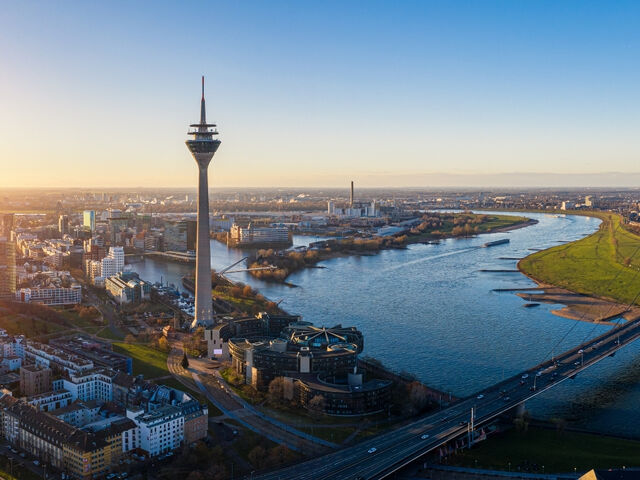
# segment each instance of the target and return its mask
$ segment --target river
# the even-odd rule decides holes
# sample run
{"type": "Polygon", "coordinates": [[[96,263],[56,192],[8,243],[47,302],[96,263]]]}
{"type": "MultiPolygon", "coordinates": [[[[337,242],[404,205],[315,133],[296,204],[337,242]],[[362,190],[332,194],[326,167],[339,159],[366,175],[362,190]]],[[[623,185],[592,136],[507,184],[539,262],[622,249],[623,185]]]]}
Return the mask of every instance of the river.
{"type": "MultiPolygon", "coordinates": [[[[279,301],[284,309],[318,325],[355,325],[365,334],[365,355],[375,357],[391,368],[411,372],[427,384],[459,396],[465,396],[547,359],[552,349],[565,350],[610,328],[562,318],[549,313],[558,306],[544,304],[533,308],[523,308],[524,301],[512,293],[492,291],[501,288],[524,288],[535,284],[518,272],[480,272],[484,269],[515,270],[517,261],[500,257],[520,258],[540,249],[581,238],[597,229],[600,221],[589,217],[536,214],[525,214],[540,223],[522,229],[465,239],[448,239],[437,245],[413,245],[405,250],[386,250],[375,256],[336,258],[322,263],[323,269],[306,269],[287,278],[296,288],[259,281],[242,272],[230,274],[230,278],[250,284],[272,300],[279,301]],[[477,248],[486,242],[509,237],[510,243],[488,248],[477,248]]],[[[600,432],[640,438],[640,411],[634,407],[640,403],[640,347],[639,341],[569,381],[527,403],[527,409],[537,418],[566,418],[573,425],[600,432]]],[[[180,284],[180,277],[193,270],[192,266],[148,259],[133,266],[143,279],[180,284]]],[[[221,269],[243,258],[242,252],[212,241],[212,267],[221,269]]],[[[295,245],[305,244],[318,239],[311,237],[294,237],[295,245]]]]}

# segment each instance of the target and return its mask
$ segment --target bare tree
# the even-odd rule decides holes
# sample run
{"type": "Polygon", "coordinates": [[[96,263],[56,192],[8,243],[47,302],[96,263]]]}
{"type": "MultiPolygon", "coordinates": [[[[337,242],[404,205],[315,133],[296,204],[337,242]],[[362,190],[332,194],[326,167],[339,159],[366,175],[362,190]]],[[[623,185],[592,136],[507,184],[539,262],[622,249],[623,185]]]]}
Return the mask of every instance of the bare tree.
{"type": "Polygon", "coordinates": [[[317,420],[324,414],[326,406],[326,401],[323,395],[316,395],[309,401],[308,406],[310,412],[313,418],[317,420]]]}
{"type": "Polygon", "coordinates": [[[284,395],[284,377],[275,377],[270,383],[268,389],[267,398],[270,403],[275,405],[283,401],[284,395]]]}

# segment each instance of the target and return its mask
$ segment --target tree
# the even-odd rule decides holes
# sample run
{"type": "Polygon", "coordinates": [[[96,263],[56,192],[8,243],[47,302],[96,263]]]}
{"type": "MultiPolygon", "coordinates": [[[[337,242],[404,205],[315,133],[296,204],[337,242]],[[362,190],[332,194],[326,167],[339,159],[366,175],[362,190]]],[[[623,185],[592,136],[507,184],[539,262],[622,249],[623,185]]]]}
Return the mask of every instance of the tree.
{"type": "Polygon", "coordinates": [[[275,377],[270,383],[268,389],[267,398],[270,403],[275,405],[279,403],[283,400],[284,396],[284,377],[275,377]]]}
{"type": "Polygon", "coordinates": [[[249,461],[256,469],[260,469],[264,466],[266,458],[266,450],[262,446],[258,445],[249,452],[247,457],[249,461]]]}
{"type": "Polygon", "coordinates": [[[166,352],[170,351],[170,346],[167,339],[163,336],[158,339],[158,347],[161,351],[166,352]]]}
{"type": "Polygon", "coordinates": [[[421,383],[417,381],[413,381],[408,387],[409,393],[409,399],[415,413],[419,413],[427,407],[429,403],[429,393],[426,387],[421,383]]]}
{"type": "Polygon", "coordinates": [[[295,458],[295,456],[291,450],[285,445],[277,445],[269,450],[268,457],[266,461],[269,467],[279,467],[288,463],[292,462],[295,458]]]}
{"type": "Polygon", "coordinates": [[[323,415],[326,407],[326,402],[324,396],[320,395],[316,395],[308,402],[308,407],[313,418],[317,420],[323,415]]]}
{"type": "Polygon", "coordinates": [[[187,357],[186,352],[184,352],[183,357],[181,363],[182,368],[186,370],[189,366],[189,362],[187,357]]]}

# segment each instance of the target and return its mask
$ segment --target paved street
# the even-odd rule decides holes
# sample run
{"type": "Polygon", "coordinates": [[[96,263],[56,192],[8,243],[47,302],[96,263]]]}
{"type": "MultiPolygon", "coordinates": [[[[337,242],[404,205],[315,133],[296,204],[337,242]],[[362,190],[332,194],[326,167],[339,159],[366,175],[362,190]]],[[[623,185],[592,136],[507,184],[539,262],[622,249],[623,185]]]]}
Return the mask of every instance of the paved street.
{"type": "MultiPolygon", "coordinates": [[[[18,453],[13,453],[10,446],[3,442],[0,446],[0,455],[12,460],[14,469],[19,466],[23,466],[39,477],[44,478],[45,473],[42,466],[37,466],[33,463],[34,457],[26,453],[22,452],[25,456],[24,458],[20,456],[20,452],[18,449],[18,453]]],[[[46,477],[49,480],[55,480],[61,477],[57,474],[48,473],[46,477]]]]}
{"type": "Polygon", "coordinates": [[[265,415],[257,410],[242,399],[225,384],[218,372],[210,369],[210,360],[189,358],[189,371],[184,370],[181,365],[183,351],[181,342],[174,341],[167,362],[168,370],[182,383],[189,388],[202,391],[213,404],[218,408],[229,418],[237,421],[247,428],[277,443],[287,445],[290,449],[295,450],[307,455],[315,455],[327,453],[333,445],[321,439],[316,438],[304,432],[299,431],[265,415]]]}

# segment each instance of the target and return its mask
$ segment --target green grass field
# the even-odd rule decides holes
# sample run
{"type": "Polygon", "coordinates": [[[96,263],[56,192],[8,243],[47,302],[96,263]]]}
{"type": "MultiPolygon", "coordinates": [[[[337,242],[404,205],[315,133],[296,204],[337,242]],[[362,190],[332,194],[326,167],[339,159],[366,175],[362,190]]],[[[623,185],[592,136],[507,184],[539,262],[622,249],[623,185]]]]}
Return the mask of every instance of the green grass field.
{"type": "Polygon", "coordinates": [[[166,376],[170,374],[167,367],[167,354],[152,348],[144,345],[121,343],[113,343],[113,350],[119,353],[122,353],[131,357],[133,361],[133,371],[134,375],[143,374],[146,379],[151,379],[159,377],[166,376]]]}
{"type": "Polygon", "coordinates": [[[508,470],[510,462],[512,472],[524,464],[545,466],[545,473],[561,473],[577,471],[582,472],[594,468],[640,467],[640,442],[592,434],[569,432],[562,433],[552,430],[537,428],[529,428],[528,432],[519,432],[514,429],[490,438],[470,450],[466,450],[452,458],[451,464],[462,466],[504,470],[508,470]]]}
{"type": "Polygon", "coordinates": [[[88,327],[89,328],[98,326],[103,325],[103,321],[100,318],[99,312],[96,312],[96,315],[92,318],[84,318],[79,315],[75,310],[69,309],[59,308],[54,309],[64,317],[67,322],[77,328],[83,329],[88,327]]]}
{"type": "Polygon", "coordinates": [[[102,338],[119,341],[123,340],[124,336],[120,335],[114,334],[108,326],[102,328],[97,332],[97,336],[102,338]]]}
{"type": "Polygon", "coordinates": [[[620,216],[614,214],[594,213],[593,215],[603,220],[599,230],[586,238],[567,244],[558,246],[532,254],[519,262],[519,268],[525,273],[538,281],[569,289],[575,292],[609,298],[629,304],[640,290],[640,237],[625,230],[621,224],[620,216]]]}
{"type": "MultiPolygon", "coordinates": [[[[169,375],[171,375],[167,367],[167,354],[152,348],[144,345],[121,343],[113,343],[113,350],[131,357],[133,361],[133,375],[142,374],[148,380],[169,375]]],[[[201,392],[190,392],[202,403],[207,403],[209,407],[209,416],[217,416],[223,413],[209,402],[201,392]]],[[[166,378],[168,379],[158,380],[157,384],[162,384],[183,391],[190,391],[175,378],[166,378]]]]}

